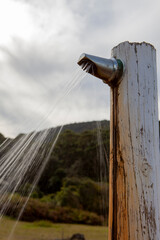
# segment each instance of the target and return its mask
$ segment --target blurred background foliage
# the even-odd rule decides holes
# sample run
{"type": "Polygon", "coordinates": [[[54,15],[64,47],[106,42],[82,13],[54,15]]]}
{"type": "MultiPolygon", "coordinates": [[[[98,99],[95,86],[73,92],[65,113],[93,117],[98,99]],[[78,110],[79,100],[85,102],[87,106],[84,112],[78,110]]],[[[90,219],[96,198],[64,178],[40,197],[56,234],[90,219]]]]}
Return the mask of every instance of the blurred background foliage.
{"type": "MultiPolygon", "coordinates": [[[[109,168],[108,164],[109,154],[109,121],[102,121],[100,125],[102,128],[97,128],[97,122],[78,123],[65,126],[50,157],[50,159],[46,167],[38,184],[34,190],[23,214],[21,218],[23,220],[31,221],[45,219],[51,220],[54,222],[67,222],[105,225],[108,219],[108,199],[109,195],[108,186],[108,180],[109,168]],[[100,142],[97,137],[99,132],[101,140],[100,142]]],[[[23,184],[19,189],[16,194],[21,195],[21,188],[24,192],[21,203],[15,207],[16,195],[13,198],[6,214],[16,218],[23,202],[32,188],[31,182],[25,183],[25,190],[23,184]]],[[[2,143],[5,139],[3,135],[0,135],[0,140],[2,143]]],[[[20,138],[17,135],[17,138],[11,141],[15,141],[20,138]]]]}

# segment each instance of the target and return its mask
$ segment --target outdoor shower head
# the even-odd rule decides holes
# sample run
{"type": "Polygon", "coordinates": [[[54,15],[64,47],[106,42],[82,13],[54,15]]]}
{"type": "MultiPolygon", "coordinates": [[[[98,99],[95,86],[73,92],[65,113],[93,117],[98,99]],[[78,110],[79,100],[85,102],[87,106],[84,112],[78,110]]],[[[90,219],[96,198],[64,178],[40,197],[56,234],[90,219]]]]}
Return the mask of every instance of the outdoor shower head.
{"type": "Polygon", "coordinates": [[[122,75],[123,71],[123,64],[121,60],[113,58],[109,59],[99,57],[83,53],[80,57],[78,61],[78,63],[82,68],[84,70],[92,75],[101,79],[106,83],[111,86],[115,86],[122,75]]]}

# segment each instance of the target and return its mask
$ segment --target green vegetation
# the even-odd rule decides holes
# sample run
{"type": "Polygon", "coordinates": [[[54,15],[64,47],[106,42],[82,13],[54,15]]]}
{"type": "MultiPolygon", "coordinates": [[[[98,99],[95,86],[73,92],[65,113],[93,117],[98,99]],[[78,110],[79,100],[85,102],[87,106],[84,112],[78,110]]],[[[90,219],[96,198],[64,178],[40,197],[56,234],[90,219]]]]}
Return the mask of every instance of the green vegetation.
{"type": "MultiPolygon", "coordinates": [[[[107,231],[108,233],[107,227],[97,226],[93,226],[70,224],[53,224],[52,222],[44,221],[36,221],[32,223],[22,222],[18,222],[18,224],[15,230],[12,240],[45,240],[58,239],[71,237],[73,234],[78,233],[84,234],[86,240],[106,240],[107,238],[107,231]]],[[[0,239],[2,240],[6,240],[15,222],[13,219],[8,218],[4,217],[6,218],[3,218],[1,224],[0,239]]]]}
{"type": "MultiPolygon", "coordinates": [[[[81,132],[83,133],[76,133],[69,130],[64,131],[60,136],[58,141],[52,154],[49,162],[44,172],[38,185],[39,191],[46,196],[42,197],[43,201],[49,201],[56,207],[65,207],[74,209],[78,209],[82,211],[92,212],[101,217],[106,224],[108,217],[108,167],[105,154],[109,156],[109,129],[104,128],[101,131],[103,142],[103,146],[105,146],[102,152],[101,162],[99,156],[99,148],[97,140],[97,129],[81,132]]],[[[89,223],[94,224],[94,220],[89,223]]]]}
{"type": "MultiPolygon", "coordinates": [[[[26,207],[21,219],[25,221],[48,220],[54,222],[73,223],[97,225],[107,224],[108,214],[108,167],[107,158],[109,158],[109,122],[103,120],[101,123],[102,129],[97,129],[96,122],[67,125],[62,132],[52,153],[49,161],[38,184],[31,197],[26,207]],[[100,147],[97,138],[98,130],[102,139],[101,145],[100,147]],[[70,129],[74,130],[75,132],[71,131],[70,129]]],[[[27,195],[32,187],[32,172],[30,172],[30,177],[31,181],[27,184],[21,185],[17,193],[13,198],[8,209],[7,215],[14,217],[18,217],[17,216],[27,195]],[[18,195],[21,195],[22,189],[25,195],[20,204],[16,203],[18,195]]],[[[10,143],[15,143],[20,137],[20,135],[10,143]]],[[[51,144],[50,139],[47,144],[51,144]]],[[[40,151],[37,157],[40,157],[40,151]]]]}
{"type": "MultiPolygon", "coordinates": [[[[66,223],[75,223],[93,225],[101,225],[104,223],[104,219],[100,216],[98,216],[95,212],[85,211],[81,209],[70,207],[63,206],[63,207],[55,205],[50,202],[41,202],[41,200],[40,199],[36,199],[30,198],[26,207],[21,217],[21,220],[31,222],[39,220],[43,220],[43,219],[51,221],[55,223],[61,222],[66,223]]],[[[14,195],[10,202],[10,203],[7,210],[6,215],[16,218],[18,217],[19,213],[23,206],[25,202],[26,198],[22,198],[20,199],[18,195],[14,195]]],[[[3,207],[3,203],[1,203],[2,205],[3,207]]]]}
{"type": "MultiPolygon", "coordinates": [[[[63,183],[63,179],[68,178],[76,177],[77,178],[89,178],[97,182],[101,181],[100,180],[100,174],[105,181],[106,175],[108,178],[108,167],[106,159],[106,156],[103,155],[105,161],[100,163],[99,156],[99,147],[97,141],[97,130],[87,131],[78,134],[73,132],[68,129],[61,134],[52,154],[49,162],[44,172],[38,185],[40,189],[43,193],[53,193],[59,191],[63,183]]],[[[109,158],[109,129],[102,129],[101,133],[102,135],[104,149],[103,154],[106,154],[109,158]]]]}

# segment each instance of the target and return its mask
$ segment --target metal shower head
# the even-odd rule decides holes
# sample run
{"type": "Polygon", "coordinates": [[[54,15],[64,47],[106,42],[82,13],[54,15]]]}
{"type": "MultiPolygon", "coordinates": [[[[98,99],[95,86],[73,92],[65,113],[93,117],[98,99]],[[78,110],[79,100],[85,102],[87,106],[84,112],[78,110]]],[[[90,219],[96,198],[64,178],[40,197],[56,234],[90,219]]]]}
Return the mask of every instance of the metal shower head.
{"type": "Polygon", "coordinates": [[[122,75],[123,71],[123,64],[121,60],[113,58],[109,59],[99,57],[83,53],[80,57],[78,61],[78,63],[82,68],[82,69],[96,77],[100,78],[101,79],[106,83],[111,86],[115,85],[118,81],[122,75]]]}

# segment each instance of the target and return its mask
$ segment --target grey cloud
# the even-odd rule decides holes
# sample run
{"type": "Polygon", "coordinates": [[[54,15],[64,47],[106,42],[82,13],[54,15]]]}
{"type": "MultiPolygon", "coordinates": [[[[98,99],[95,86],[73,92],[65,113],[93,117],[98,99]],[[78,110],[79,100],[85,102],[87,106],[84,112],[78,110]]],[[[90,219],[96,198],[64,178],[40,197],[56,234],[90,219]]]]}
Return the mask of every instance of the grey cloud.
{"type": "Polygon", "coordinates": [[[76,1],[72,0],[67,0],[67,6],[72,9],[74,15],[75,14],[76,14],[82,17],[82,21],[84,17],[85,26],[88,31],[94,30],[92,31],[97,30],[97,26],[99,28],[104,28],[104,26],[107,27],[113,20],[112,5],[112,1],[106,0],[101,0],[98,5],[97,2],[97,0],[90,0],[86,2],[85,0],[81,0],[76,1]]]}
{"type": "MultiPolygon", "coordinates": [[[[36,129],[39,124],[40,120],[44,117],[43,113],[38,111],[38,109],[32,110],[29,106],[25,105],[24,104],[24,100],[20,102],[16,101],[12,95],[11,92],[5,93],[4,94],[1,90],[0,95],[1,93],[0,110],[0,114],[2,117],[0,121],[0,127],[0,132],[3,132],[3,125],[5,124],[1,124],[1,122],[5,122],[6,126],[7,124],[10,132],[8,132],[8,127],[6,130],[5,128],[5,133],[9,136],[15,136],[19,133],[23,133],[30,132],[36,129]]],[[[44,123],[41,126],[41,128],[48,126],[50,122],[46,119],[44,119],[44,123]]]]}
{"type": "Polygon", "coordinates": [[[46,46],[46,48],[41,46],[36,46],[36,43],[25,45],[25,43],[21,40],[15,40],[14,43],[14,50],[9,49],[2,47],[1,46],[0,50],[7,55],[9,63],[16,70],[21,73],[32,77],[40,77],[38,76],[44,77],[50,74],[64,70],[65,66],[63,63],[63,58],[56,53],[49,51],[46,46]]]}
{"type": "MultiPolygon", "coordinates": [[[[53,1],[51,0],[45,0],[47,1],[41,0],[15,0],[13,1],[24,2],[26,4],[32,5],[32,6],[44,9],[45,7],[45,9],[49,9],[53,4],[53,1]]],[[[58,2],[56,1],[58,0],[54,0],[54,3],[58,2]]]]}
{"type": "MultiPolygon", "coordinates": [[[[27,91],[20,92],[18,100],[13,101],[12,90],[8,89],[8,96],[4,94],[0,90],[0,115],[3,115],[5,119],[11,120],[13,124],[13,129],[16,124],[26,131],[30,129],[23,125],[23,119],[30,119],[32,128],[36,127],[36,123],[47,114],[47,109],[53,106],[57,98],[59,98],[64,91],[67,83],[70,79],[78,57],[82,52],[109,57],[111,48],[123,40],[144,40],[156,42],[159,50],[158,40],[159,36],[156,25],[149,29],[147,28],[148,24],[145,20],[149,11],[143,0],[138,9],[137,8],[138,1],[130,3],[128,0],[117,1],[103,0],[44,0],[14,0],[28,5],[35,29],[35,35],[31,40],[27,42],[23,39],[14,38],[12,44],[0,49],[7,58],[6,62],[8,73],[6,77],[12,77],[11,74],[22,79],[22,83],[25,91],[25,86],[30,85],[27,91]],[[27,101],[28,98],[38,103],[45,102],[46,110],[40,112],[34,111],[27,101]],[[61,20],[62,20],[56,32],[53,26],[61,20]],[[6,100],[12,102],[11,106],[6,105],[6,100]],[[142,17],[145,25],[140,25],[142,17]],[[22,102],[25,102],[26,106],[24,108],[22,102]],[[36,84],[32,87],[33,82],[36,84]],[[147,9],[145,15],[143,13],[147,9]],[[58,19],[56,14],[58,11],[58,19]]],[[[43,127],[46,127],[69,122],[91,120],[103,118],[109,118],[109,88],[104,85],[100,80],[87,77],[82,83],[80,88],[75,90],[58,105],[56,110],[49,118],[45,120],[43,127]]],[[[155,18],[158,23],[159,17],[158,12],[155,17],[153,13],[153,24],[155,18]]],[[[15,84],[19,81],[15,80],[15,84]]]]}
{"type": "Polygon", "coordinates": [[[7,60],[8,68],[11,67],[15,72],[15,73],[20,75],[22,83],[27,84],[31,87],[31,92],[29,93],[33,95],[40,94],[45,97],[46,93],[48,98],[48,99],[52,99],[54,95],[56,95],[59,88],[65,85],[65,82],[69,79],[70,73],[70,66],[68,58],[70,57],[66,54],[66,55],[62,54],[61,49],[56,48],[56,46],[47,46],[42,48],[41,44],[37,44],[34,42],[27,44],[22,40],[18,39],[14,39],[14,47],[10,48],[0,47],[0,50],[7,56],[7,60]],[[65,73],[65,79],[63,78],[65,73]]]}

